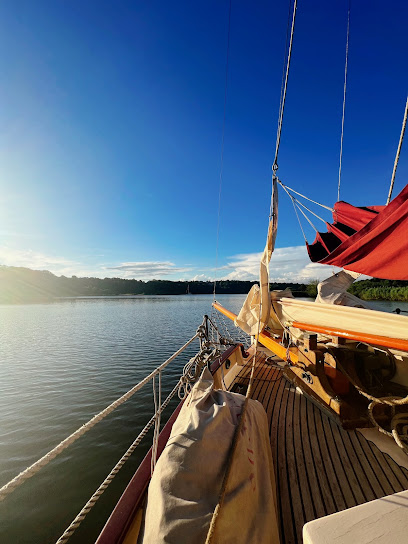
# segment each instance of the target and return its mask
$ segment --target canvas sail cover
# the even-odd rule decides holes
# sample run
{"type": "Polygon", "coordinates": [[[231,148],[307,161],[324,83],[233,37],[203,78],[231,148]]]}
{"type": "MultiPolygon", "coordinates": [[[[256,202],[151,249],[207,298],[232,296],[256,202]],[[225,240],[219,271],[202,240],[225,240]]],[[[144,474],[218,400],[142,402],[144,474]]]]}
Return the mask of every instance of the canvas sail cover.
{"type": "Polygon", "coordinates": [[[306,244],[311,261],[339,267],[378,278],[401,280],[408,280],[408,184],[388,206],[355,207],[343,201],[337,202],[334,207],[332,224],[327,223],[327,233],[317,233],[315,241],[311,245],[306,244]]]}
{"type": "MultiPolygon", "coordinates": [[[[213,378],[206,368],[200,379],[194,386],[173,426],[169,440],[157,463],[149,486],[143,526],[139,544],[204,544],[215,507],[218,502],[235,429],[238,423],[245,399],[243,395],[214,389],[213,378]]],[[[250,399],[245,414],[245,419],[233,458],[224,501],[217,520],[213,541],[218,544],[246,543],[269,544],[279,544],[274,472],[269,439],[269,425],[264,408],[258,401],[250,399]]]]}

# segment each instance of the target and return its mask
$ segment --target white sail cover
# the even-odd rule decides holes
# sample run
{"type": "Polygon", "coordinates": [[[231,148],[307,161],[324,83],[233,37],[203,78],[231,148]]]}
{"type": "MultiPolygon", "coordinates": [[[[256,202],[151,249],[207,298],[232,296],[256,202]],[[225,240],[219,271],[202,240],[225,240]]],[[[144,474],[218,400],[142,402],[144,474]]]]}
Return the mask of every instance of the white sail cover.
{"type": "Polygon", "coordinates": [[[363,308],[354,307],[306,301],[292,298],[282,298],[276,305],[279,316],[282,322],[291,327],[293,322],[299,322],[324,327],[329,327],[358,332],[364,334],[379,334],[382,336],[399,339],[408,339],[408,316],[397,315],[390,313],[363,308]]]}
{"type": "Polygon", "coordinates": [[[332,304],[364,308],[370,309],[370,307],[357,297],[347,292],[347,290],[352,284],[361,274],[350,271],[342,270],[319,283],[317,287],[318,293],[316,298],[316,302],[321,303],[332,304]]]}
{"type": "MultiPolygon", "coordinates": [[[[204,544],[215,508],[217,504],[235,429],[245,400],[242,395],[213,389],[213,380],[209,371],[205,370],[184,404],[174,425],[167,445],[157,463],[149,488],[141,540],[142,544],[204,544]]],[[[244,423],[233,459],[224,502],[217,520],[213,542],[218,544],[237,543],[279,544],[279,537],[276,510],[274,477],[266,412],[259,402],[250,399],[246,410],[244,423]]]]}

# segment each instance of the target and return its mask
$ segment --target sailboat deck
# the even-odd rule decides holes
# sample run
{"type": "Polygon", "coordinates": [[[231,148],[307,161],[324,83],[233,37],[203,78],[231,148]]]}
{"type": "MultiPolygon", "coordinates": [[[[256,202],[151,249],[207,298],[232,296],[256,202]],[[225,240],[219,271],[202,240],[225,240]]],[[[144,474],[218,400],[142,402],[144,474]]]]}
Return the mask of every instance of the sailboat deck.
{"type": "MultiPolygon", "coordinates": [[[[277,486],[277,500],[279,512],[282,544],[302,543],[302,527],[308,521],[388,495],[408,489],[408,470],[399,466],[358,431],[345,431],[323,413],[282,376],[282,371],[270,365],[264,353],[260,353],[255,370],[251,396],[262,403],[268,416],[269,429],[277,486]]],[[[231,385],[230,390],[238,391],[249,384],[250,364],[246,364],[231,385]]]]}

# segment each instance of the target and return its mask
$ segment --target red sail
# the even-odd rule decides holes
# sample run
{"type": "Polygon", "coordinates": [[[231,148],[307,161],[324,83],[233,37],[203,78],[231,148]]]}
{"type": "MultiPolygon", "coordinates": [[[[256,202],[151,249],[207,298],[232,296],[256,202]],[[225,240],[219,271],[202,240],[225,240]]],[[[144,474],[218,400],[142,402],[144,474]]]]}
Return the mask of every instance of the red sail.
{"type": "Polygon", "coordinates": [[[328,233],[317,233],[315,241],[311,245],[307,244],[310,259],[314,262],[340,267],[356,272],[379,278],[401,280],[408,280],[408,184],[388,206],[355,207],[345,202],[337,202],[334,207],[333,218],[333,223],[327,225],[328,233]]]}

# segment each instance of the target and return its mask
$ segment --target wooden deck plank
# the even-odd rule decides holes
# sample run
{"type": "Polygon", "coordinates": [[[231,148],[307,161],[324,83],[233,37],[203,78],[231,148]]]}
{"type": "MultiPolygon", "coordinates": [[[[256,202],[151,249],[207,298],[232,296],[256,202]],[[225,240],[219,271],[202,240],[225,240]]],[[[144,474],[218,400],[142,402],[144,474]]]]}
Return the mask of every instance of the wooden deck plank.
{"type": "Polygon", "coordinates": [[[342,467],[352,493],[355,504],[360,504],[367,501],[361,486],[361,482],[365,480],[360,477],[360,481],[356,476],[354,468],[350,461],[349,454],[345,448],[342,436],[344,431],[335,423],[331,420],[328,421],[331,428],[334,441],[342,467]]]}
{"type": "Polygon", "coordinates": [[[381,466],[381,457],[377,458],[370,445],[370,443],[361,433],[357,432],[355,435],[358,440],[375,475],[383,490],[383,496],[388,495],[394,493],[394,489],[391,484],[389,480],[383,470],[381,466]],[[378,464],[380,466],[378,469],[378,464]]]}
{"type": "MultiPolygon", "coordinates": [[[[403,469],[357,431],[345,431],[332,421],[303,395],[296,392],[295,388],[282,376],[282,371],[268,364],[264,356],[257,360],[251,397],[262,402],[267,414],[277,487],[277,496],[282,544],[302,544],[302,525],[310,520],[408,488],[408,471],[403,469]]],[[[248,385],[251,365],[247,364],[232,384],[248,385]]]]}
{"type": "Polygon", "coordinates": [[[282,530],[284,531],[285,541],[289,544],[297,543],[296,530],[296,523],[294,510],[291,499],[290,490],[289,470],[287,462],[287,457],[286,452],[287,448],[286,439],[286,425],[281,425],[280,421],[284,420],[286,423],[287,415],[288,396],[287,393],[288,384],[283,379],[280,390],[281,398],[279,408],[279,418],[278,425],[276,430],[278,443],[276,462],[277,462],[277,470],[279,485],[278,492],[280,496],[281,516],[282,530]]]}
{"type": "Polygon", "coordinates": [[[308,520],[317,518],[313,501],[310,501],[310,496],[311,492],[310,487],[308,470],[308,465],[311,459],[305,454],[303,446],[302,431],[305,432],[301,409],[301,395],[294,388],[293,393],[294,400],[293,417],[293,445],[297,468],[301,495],[302,495],[302,503],[303,507],[304,523],[308,520]]]}
{"type": "Polygon", "coordinates": [[[372,453],[374,458],[377,460],[377,464],[381,470],[384,474],[386,479],[389,483],[391,485],[392,493],[399,492],[404,489],[401,485],[394,473],[394,472],[387,461],[387,456],[382,453],[371,441],[367,441],[372,453]]]}
{"type": "Polygon", "coordinates": [[[302,528],[305,522],[304,504],[303,504],[301,491],[303,482],[300,481],[299,472],[300,457],[297,453],[294,441],[294,412],[295,390],[292,385],[291,387],[286,387],[284,393],[287,397],[287,413],[285,429],[286,433],[285,439],[286,441],[286,452],[289,489],[290,502],[291,502],[296,533],[297,537],[297,542],[301,541],[302,535],[302,528]]]}
{"type": "Polygon", "coordinates": [[[326,438],[328,447],[334,470],[346,504],[346,509],[358,505],[352,489],[348,480],[342,458],[337,448],[337,446],[329,418],[325,414],[321,414],[324,433],[326,438]]]}
{"type": "MultiPolygon", "coordinates": [[[[304,501],[312,502],[313,508],[313,512],[306,511],[306,522],[319,517],[326,515],[327,511],[323,497],[322,484],[322,473],[320,476],[319,472],[324,473],[323,465],[320,461],[319,453],[317,448],[315,454],[312,450],[312,443],[316,449],[317,442],[315,426],[311,427],[309,426],[306,400],[302,394],[298,394],[300,408],[300,412],[299,416],[301,424],[301,446],[303,450],[305,462],[305,469],[308,485],[304,501]],[[303,437],[313,435],[314,440],[304,440],[303,437]],[[309,501],[312,494],[314,497],[314,501],[309,501]]],[[[327,494],[329,500],[331,495],[327,494]]]]}
{"type": "MultiPolygon", "coordinates": [[[[353,442],[351,440],[351,436],[355,435],[355,431],[347,431],[340,428],[340,434],[352,468],[357,481],[357,485],[360,485],[362,494],[366,503],[377,498],[370,480],[367,476],[363,466],[360,461],[360,459],[355,450],[353,442]]],[[[358,501],[360,503],[359,498],[358,501]]]]}
{"type": "Polygon", "coordinates": [[[310,422],[309,429],[313,428],[313,422],[314,420],[316,431],[316,436],[319,449],[318,451],[315,446],[315,451],[320,463],[323,465],[329,488],[328,492],[335,504],[334,509],[326,493],[325,500],[327,515],[347,508],[346,501],[336,472],[330,455],[322,419],[323,414],[316,408],[310,409],[310,403],[305,398],[305,402],[308,408],[308,421],[310,422]]]}
{"type": "MultiPolygon", "coordinates": [[[[379,480],[370,463],[364,450],[362,445],[358,439],[358,433],[356,432],[347,433],[348,437],[351,442],[355,453],[358,458],[360,465],[366,476],[367,480],[371,486],[374,499],[386,494],[379,480]]],[[[371,497],[369,500],[373,500],[371,497]]]]}

